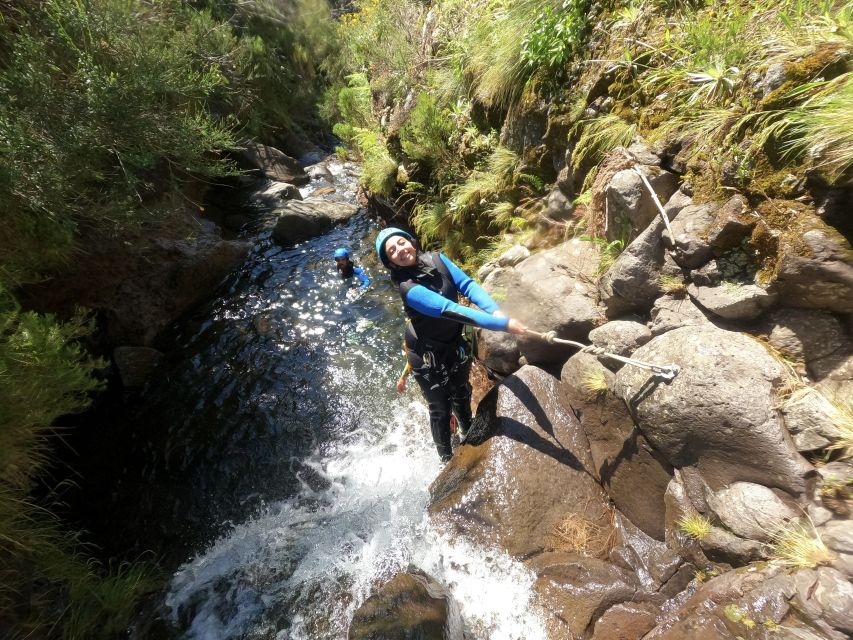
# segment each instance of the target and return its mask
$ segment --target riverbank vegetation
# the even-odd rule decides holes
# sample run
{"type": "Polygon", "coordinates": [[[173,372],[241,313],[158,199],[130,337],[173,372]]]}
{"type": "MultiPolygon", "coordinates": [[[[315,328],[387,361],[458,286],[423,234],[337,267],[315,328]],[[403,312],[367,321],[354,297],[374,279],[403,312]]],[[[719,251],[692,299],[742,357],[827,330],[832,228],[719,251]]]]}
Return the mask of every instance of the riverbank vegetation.
{"type": "MultiPolygon", "coordinates": [[[[569,197],[583,203],[606,151],[640,137],[675,157],[699,199],[739,190],[751,199],[791,198],[799,194],[801,176],[825,186],[844,183],[853,164],[850,59],[852,3],[827,0],[784,0],[780,2],[675,2],[657,0],[591,3],[586,0],[434,2],[359,0],[337,28],[346,63],[336,70],[340,77],[326,98],[327,112],[340,121],[337,131],[363,159],[383,158],[365,165],[364,183],[376,196],[406,207],[424,243],[436,243],[471,266],[483,261],[502,233],[532,231],[541,217],[543,189],[566,162],[572,178],[569,197]],[[345,100],[355,76],[361,93],[357,119],[345,100]],[[507,179],[505,160],[511,152],[518,158],[514,178],[507,179]],[[552,152],[569,149],[567,158],[552,152]]],[[[579,232],[601,226],[583,218],[584,206],[570,226],[579,232]]]]}
{"type": "Polygon", "coordinates": [[[94,550],[55,516],[59,498],[47,475],[59,417],[86,409],[102,386],[97,373],[106,364],[85,353],[79,342],[93,330],[82,311],[71,319],[21,310],[15,289],[56,275],[98,237],[118,238],[187,217],[201,185],[237,173],[229,152],[245,137],[275,143],[322,127],[314,109],[320,85],[316,63],[333,43],[328,6],[314,0],[239,2],[228,0],[43,0],[39,2],[13,0],[0,7],[0,206],[4,213],[0,244],[0,597],[0,632],[8,638],[39,637],[91,638],[112,637],[124,631],[139,597],[156,583],[156,571],[144,563],[106,565],[93,559],[94,550]]]}

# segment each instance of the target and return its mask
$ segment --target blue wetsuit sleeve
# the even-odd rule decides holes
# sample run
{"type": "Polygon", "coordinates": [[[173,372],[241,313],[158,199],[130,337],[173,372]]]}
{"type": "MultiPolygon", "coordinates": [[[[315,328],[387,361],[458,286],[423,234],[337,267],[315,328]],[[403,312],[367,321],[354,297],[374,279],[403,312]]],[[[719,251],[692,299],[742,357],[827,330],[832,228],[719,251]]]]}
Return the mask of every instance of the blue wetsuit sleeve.
{"type": "Polygon", "coordinates": [[[361,289],[366,289],[370,285],[371,281],[360,267],[356,267],[353,272],[355,276],[359,279],[361,283],[358,288],[361,289]]]}
{"type": "Polygon", "coordinates": [[[482,311],[460,305],[421,285],[417,285],[410,289],[406,295],[406,303],[418,312],[433,318],[443,318],[492,330],[506,331],[508,318],[497,317],[482,311]]]}
{"type": "Polygon", "coordinates": [[[498,305],[479,285],[443,254],[439,254],[451,275],[458,290],[489,315],[500,309],[498,305]]]}

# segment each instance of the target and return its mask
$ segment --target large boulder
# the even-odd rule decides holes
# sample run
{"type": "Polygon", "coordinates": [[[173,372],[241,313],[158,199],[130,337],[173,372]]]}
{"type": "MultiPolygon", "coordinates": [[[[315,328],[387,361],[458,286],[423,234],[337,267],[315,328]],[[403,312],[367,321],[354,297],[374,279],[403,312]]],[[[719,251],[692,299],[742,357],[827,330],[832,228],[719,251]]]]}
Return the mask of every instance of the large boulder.
{"type": "Polygon", "coordinates": [[[808,363],[826,357],[843,347],[847,341],[845,337],[844,329],[839,320],[829,313],[807,309],[783,308],[769,313],[762,321],[761,330],[767,335],[768,343],[790,358],[808,363]]]}
{"type": "MultiPolygon", "coordinates": [[[[481,329],[475,329],[477,356],[487,368],[504,375],[510,374],[518,369],[520,353],[515,335],[507,332],[492,331],[481,329]]],[[[497,267],[488,274],[483,283],[484,290],[488,293],[500,304],[507,298],[507,291],[513,276],[513,269],[509,267],[497,267]]]]}
{"type": "MultiPolygon", "coordinates": [[[[660,279],[665,267],[665,250],[661,235],[665,228],[663,221],[658,218],[653,221],[628,245],[598,282],[599,296],[608,318],[614,318],[632,311],[647,312],[656,298],[662,294],[660,279]]],[[[675,193],[665,206],[668,217],[675,218],[690,201],[689,197],[679,191],[675,193]]]]}
{"type": "Polygon", "coordinates": [[[244,144],[240,154],[241,164],[257,175],[266,177],[277,182],[283,182],[298,186],[310,183],[310,178],[304,171],[299,161],[275,148],[251,141],[244,144]]]}
{"type": "MultiPolygon", "coordinates": [[[[591,241],[571,240],[552,249],[535,254],[516,266],[507,293],[506,309],[509,315],[518,318],[530,328],[538,332],[556,331],[559,338],[585,341],[590,330],[604,322],[604,314],[596,299],[595,277],[600,258],[598,246],[591,241]]],[[[520,351],[530,364],[562,364],[570,356],[570,348],[558,346],[530,337],[519,337],[518,342],[520,351]]]]}
{"type": "Polygon", "coordinates": [[[164,354],[158,350],[148,347],[120,346],[113,350],[113,358],[123,386],[127,389],[142,387],[156,368],[163,361],[164,354]]]}
{"type": "Polygon", "coordinates": [[[709,203],[702,204],[691,204],[680,211],[677,218],[671,222],[672,235],[666,230],[663,235],[666,245],[673,248],[675,261],[682,267],[688,269],[695,269],[703,265],[711,256],[711,246],[707,236],[709,228],[716,221],[719,204],[709,203]]]}
{"type": "Polygon", "coordinates": [[[666,202],[677,190],[677,179],[673,174],[658,167],[641,166],[636,170],[632,168],[619,171],[613,177],[606,189],[606,239],[611,240],[634,238],[647,228],[649,224],[659,216],[659,211],[637,170],[641,171],[643,175],[652,187],[660,202],[666,202]]]}
{"type": "MultiPolygon", "coordinates": [[[[651,594],[657,593],[675,577],[684,563],[683,559],[679,556],[664,543],[647,536],[622,515],[617,513],[615,519],[616,540],[608,556],[610,562],[632,571],[645,591],[651,594]]],[[[673,585],[675,593],[680,592],[692,578],[692,570],[686,581],[679,580],[673,585]]]]}
{"type": "Polygon", "coordinates": [[[798,518],[800,514],[796,504],[766,487],[746,482],[737,482],[708,496],[707,503],[723,525],[736,534],[747,539],[768,542],[789,522],[798,518]]]}
{"type": "Polygon", "coordinates": [[[592,471],[620,511],[643,531],[657,540],[664,540],[664,495],[672,474],[669,464],[655,451],[637,428],[624,403],[614,392],[615,376],[590,353],[580,352],[571,357],[561,371],[561,385],[565,400],[579,420],[588,440],[593,464],[592,471]]]}
{"type": "Polygon", "coordinates": [[[591,640],[639,640],[655,626],[657,607],[649,603],[620,603],[607,610],[595,623],[591,640]]]}
{"type": "Polygon", "coordinates": [[[754,284],[744,283],[729,283],[725,282],[717,286],[698,286],[692,283],[688,288],[688,292],[691,298],[700,306],[717,316],[730,320],[751,320],[758,317],[775,304],[777,297],[775,293],[763,287],[754,284]]]}
{"type": "Polygon", "coordinates": [[[343,203],[309,199],[304,201],[288,201],[279,209],[273,212],[278,216],[272,233],[274,239],[281,244],[293,244],[321,234],[335,225],[347,220],[356,214],[359,209],[354,205],[343,203]]]}
{"type": "Polygon", "coordinates": [[[348,632],[348,640],[463,640],[462,627],[458,611],[450,597],[442,587],[426,574],[411,567],[408,572],[400,572],[373,594],[356,610],[348,632]]]}
{"type": "Polygon", "coordinates": [[[751,482],[801,495],[806,491],[814,470],[797,452],[777,409],[777,394],[785,379],[785,369],[760,343],[744,335],[712,327],[682,327],[659,336],[637,350],[633,357],[647,362],[680,365],[680,373],[667,383],[639,367],[624,367],[616,374],[616,392],[628,405],[639,427],[655,448],[675,467],[695,467],[713,491],[739,481],[751,482]],[[756,464],[755,455],[761,451],[761,464],[756,464]]]}
{"type": "Polygon", "coordinates": [[[825,225],[799,233],[783,233],[778,251],[779,259],[774,273],[781,300],[786,306],[821,309],[837,313],[853,313],[853,251],[844,237],[825,225]]]}
{"type": "Polygon", "coordinates": [[[487,422],[490,436],[482,444],[461,446],[430,487],[431,503],[428,511],[444,527],[449,527],[485,545],[497,544],[512,555],[526,558],[542,552],[548,545],[557,526],[572,514],[605,527],[609,525],[609,512],[606,495],[588,472],[592,465],[586,438],[578,421],[562,401],[557,380],[537,367],[525,366],[493,389],[480,403],[476,420],[487,422]]]}

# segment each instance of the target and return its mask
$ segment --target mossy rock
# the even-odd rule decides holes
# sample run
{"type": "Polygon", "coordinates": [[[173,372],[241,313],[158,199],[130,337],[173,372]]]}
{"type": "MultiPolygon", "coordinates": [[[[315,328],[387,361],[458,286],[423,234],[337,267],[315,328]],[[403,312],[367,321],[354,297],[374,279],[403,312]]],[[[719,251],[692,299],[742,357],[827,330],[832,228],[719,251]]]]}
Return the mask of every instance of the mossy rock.
{"type": "Polygon", "coordinates": [[[787,95],[793,90],[820,77],[824,79],[831,79],[847,71],[849,67],[850,50],[839,43],[825,43],[817,46],[813,53],[800,59],[786,63],[785,68],[786,81],[778,88],[765,97],[760,106],[762,110],[771,110],[786,106],[791,100],[787,95]]]}

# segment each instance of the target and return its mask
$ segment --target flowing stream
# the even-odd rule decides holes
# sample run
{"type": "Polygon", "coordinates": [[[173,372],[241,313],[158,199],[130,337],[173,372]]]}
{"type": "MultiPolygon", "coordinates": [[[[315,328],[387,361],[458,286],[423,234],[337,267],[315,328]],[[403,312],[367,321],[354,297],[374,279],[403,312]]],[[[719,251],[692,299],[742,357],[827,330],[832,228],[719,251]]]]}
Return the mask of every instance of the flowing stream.
{"type": "MultiPolygon", "coordinates": [[[[399,396],[393,386],[404,362],[400,350],[403,325],[400,299],[371,253],[377,224],[363,212],[325,235],[285,249],[270,240],[267,208],[256,211],[260,224],[246,233],[254,246],[247,261],[225,286],[224,295],[201,311],[175,335],[178,348],[168,374],[150,387],[138,423],[152,428],[144,466],[149,491],[140,494],[140,508],[159,520],[162,529],[178,528],[175,545],[188,550],[188,558],[173,575],[165,599],[169,624],[184,638],[345,639],[353,612],[379,584],[413,564],[448,587],[461,611],[466,639],[544,639],[544,628],[533,601],[531,572],[498,551],[480,548],[435,528],[427,517],[428,485],[441,469],[429,433],[427,411],[412,380],[406,395],[399,396]],[[351,302],[330,258],[336,246],[347,246],[374,281],[367,294],[351,302]]],[[[338,192],[325,197],[353,201],[354,177],[337,160],[327,160],[338,192]]],[[[303,190],[307,194],[325,183],[321,179],[303,190]]]]}

